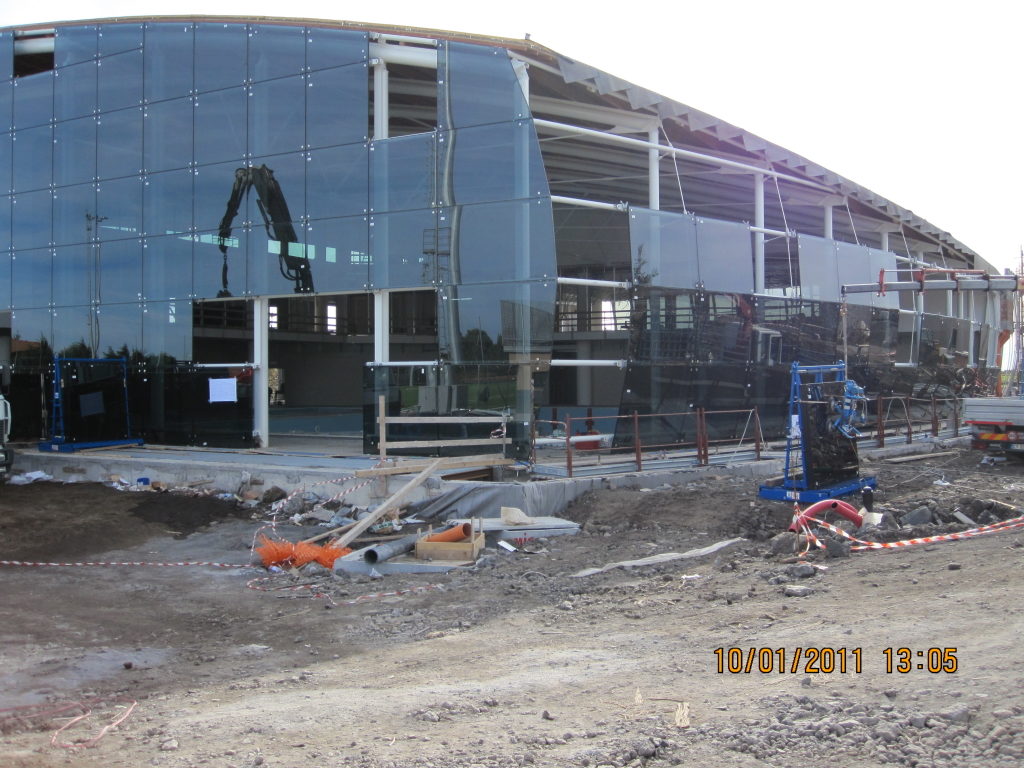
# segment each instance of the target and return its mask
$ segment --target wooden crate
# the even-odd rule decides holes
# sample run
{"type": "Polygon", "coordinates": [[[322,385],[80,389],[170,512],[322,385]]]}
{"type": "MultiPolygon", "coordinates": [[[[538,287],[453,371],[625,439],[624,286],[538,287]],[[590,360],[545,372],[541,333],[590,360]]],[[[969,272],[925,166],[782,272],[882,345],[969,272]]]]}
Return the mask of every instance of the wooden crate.
{"type": "Polygon", "coordinates": [[[435,560],[460,562],[475,561],[483,548],[485,538],[482,531],[475,531],[471,537],[459,542],[428,542],[422,539],[416,541],[415,552],[417,558],[423,560],[435,560]]]}

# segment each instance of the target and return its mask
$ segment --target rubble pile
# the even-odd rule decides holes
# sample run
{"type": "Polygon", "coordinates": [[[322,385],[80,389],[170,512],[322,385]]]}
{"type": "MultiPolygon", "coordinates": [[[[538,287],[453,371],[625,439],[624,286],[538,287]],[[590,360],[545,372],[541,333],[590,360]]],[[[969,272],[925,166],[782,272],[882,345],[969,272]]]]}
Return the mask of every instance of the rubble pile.
{"type": "Polygon", "coordinates": [[[836,758],[844,755],[886,765],[925,766],[939,768],[987,768],[994,765],[1020,765],[1024,755],[1024,706],[995,710],[985,720],[979,719],[977,707],[958,702],[937,710],[914,706],[917,695],[912,695],[906,705],[898,706],[887,699],[897,697],[897,691],[885,691],[886,701],[874,704],[859,702],[837,695],[826,697],[783,695],[766,698],[759,703],[770,711],[766,717],[745,719],[739,728],[736,722],[703,724],[686,733],[684,738],[695,741],[712,740],[728,749],[768,761],[781,755],[806,757],[812,762],[819,757],[824,743],[836,758]]]}

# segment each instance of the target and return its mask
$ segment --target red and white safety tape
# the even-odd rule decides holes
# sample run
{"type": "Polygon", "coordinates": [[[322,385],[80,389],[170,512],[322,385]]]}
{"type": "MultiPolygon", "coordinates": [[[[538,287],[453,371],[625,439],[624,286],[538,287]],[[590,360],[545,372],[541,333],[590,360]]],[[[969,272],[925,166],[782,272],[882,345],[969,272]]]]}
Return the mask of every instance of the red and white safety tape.
{"type": "Polygon", "coordinates": [[[159,562],[132,561],[116,562],[42,562],[7,560],[0,560],[0,566],[18,566],[41,567],[49,566],[68,567],[113,566],[142,566],[165,567],[202,566],[225,568],[252,568],[251,564],[235,564],[205,561],[159,562]]]}
{"type": "MultiPolygon", "coordinates": [[[[964,539],[1024,527],[1024,516],[1022,516],[959,532],[910,539],[891,542],[872,542],[859,539],[838,527],[817,518],[807,518],[808,522],[813,522],[822,527],[853,542],[852,551],[856,551],[905,548],[911,546],[964,539]]],[[[808,539],[808,548],[811,542],[819,548],[825,548],[824,544],[810,531],[809,527],[804,527],[804,532],[808,539]]]]}

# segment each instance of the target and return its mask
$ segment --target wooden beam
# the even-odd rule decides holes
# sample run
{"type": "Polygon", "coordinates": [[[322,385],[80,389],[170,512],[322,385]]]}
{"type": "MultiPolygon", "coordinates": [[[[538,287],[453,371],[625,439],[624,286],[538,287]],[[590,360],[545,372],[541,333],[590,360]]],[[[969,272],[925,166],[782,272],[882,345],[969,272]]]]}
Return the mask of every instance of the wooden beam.
{"type": "MultiPolygon", "coordinates": [[[[500,457],[496,458],[486,457],[476,457],[474,458],[447,458],[440,468],[442,470],[478,467],[508,466],[515,463],[514,459],[500,457]]],[[[385,467],[356,470],[354,474],[358,477],[375,477],[402,474],[409,474],[421,471],[427,463],[417,461],[385,467]]]]}
{"type": "MultiPolygon", "coordinates": [[[[352,526],[335,542],[334,547],[344,547],[386,514],[397,507],[409,493],[420,485],[440,466],[444,459],[438,458],[425,467],[418,475],[407,483],[372,512],[352,526]]],[[[340,530],[340,528],[328,531],[306,540],[308,542],[314,542],[332,535],[340,530]]]]}

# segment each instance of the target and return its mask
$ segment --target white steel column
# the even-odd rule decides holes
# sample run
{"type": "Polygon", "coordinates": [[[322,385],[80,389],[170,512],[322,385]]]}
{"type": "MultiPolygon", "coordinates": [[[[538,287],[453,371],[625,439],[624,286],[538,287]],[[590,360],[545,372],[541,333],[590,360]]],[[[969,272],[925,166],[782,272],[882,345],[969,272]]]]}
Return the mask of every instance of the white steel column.
{"type": "Polygon", "coordinates": [[[377,58],[374,62],[373,96],[374,140],[388,139],[389,125],[389,95],[388,72],[385,60],[377,58]]]}
{"type": "Polygon", "coordinates": [[[253,299],[253,349],[252,360],[254,365],[253,376],[253,433],[256,447],[265,447],[269,445],[269,303],[267,298],[258,297],[253,299]]]}
{"type": "Polygon", "coordinates": [[[824,210],[824,221],[823,225],[824,231],[823,237],[827,239],[834,239],[833,228],[833,207],[830,205],[825,205],[824,210]]]}
{"type": "Polygon", "coordinates": [[[386,364],[390,362],[390,292],[386,290],[378,290],[373,292],[374,304],[374,364],[386,364]]]}
{"type": "Polygon", "coordinates": [[[889,251],[889,230],[882,230],[880,234],[881,241],[880,246],[881,251],[889,251]]]}
{"type": "MultiPolygon", "coordinates": [[[[648,150],[648,164],[649,208],[652,210],[660,210],[660,151],[653,147],[648,150]]],[[[660,132],[657,126],[650,129],[648,133],[648,141],[654,144],[658,144],[660,140],[660,132]]]]}
{"type": "Polygon", "coordinates": [[[754,293],[763,293],[765,289],[765,235],[763,231],[765,223],[764,174],[756,173],[754,177],[754,222],[755,230],[753,235],[754,239],[754,293]]]}

